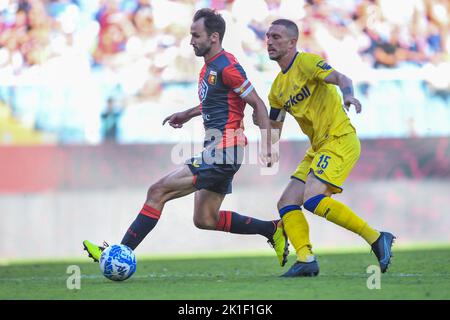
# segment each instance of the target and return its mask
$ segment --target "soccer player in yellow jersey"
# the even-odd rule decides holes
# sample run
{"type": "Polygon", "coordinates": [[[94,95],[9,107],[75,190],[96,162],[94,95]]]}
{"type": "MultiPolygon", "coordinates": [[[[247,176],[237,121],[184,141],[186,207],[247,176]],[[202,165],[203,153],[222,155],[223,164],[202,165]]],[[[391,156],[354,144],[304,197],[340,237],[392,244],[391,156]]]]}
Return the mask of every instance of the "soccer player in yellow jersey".
{"type": "Polygon", "coordinates": [[[330,197],[334,194],[342,192],[342,185],[360,156],[360,143],[355,130],[344,109],[348,110],[353,104],[357,113],[361,113],[361,103],[354,97],[352,82],[349,78],[335,70],[318,55],[297,51],[298,29],[294,22],[281,18],[272,23],[267,33],[267,48],[270,59],[276,61],[282,70],[273,82],[269,96],[271,127],[278,130],[278,134],[272,135],[273,143],[279,140],[286,112],[292,115],[298,123],[301,129],[309,138],[311,146],[297,168],[278,202],[278,209],[289,239],[297,252],[297,261],[283,276],[287,277],[308,276],[316,276],[319,272],[319,265],[313,253],[309,237],[309,227],[301,208],[302,204],[305,209],[361,236],[372,248],[377,257],[382,273],[386,271],[390,262],[392,244],[395,237],[390,233],[376,231],[344,204],[330,197]],[[337,90],[337,85],[342,93],[343,101],[337,90]]]}

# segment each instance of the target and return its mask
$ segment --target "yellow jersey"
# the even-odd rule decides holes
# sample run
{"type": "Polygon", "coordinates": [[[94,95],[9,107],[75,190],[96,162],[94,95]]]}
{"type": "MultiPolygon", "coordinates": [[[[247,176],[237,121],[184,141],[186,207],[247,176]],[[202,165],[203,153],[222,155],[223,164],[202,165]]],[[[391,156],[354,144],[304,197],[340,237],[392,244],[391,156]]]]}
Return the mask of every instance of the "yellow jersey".
{"type": "Polygon", "coordinates": [[[329,84],[323,81],[334,69],[324,61],[322,57],[314,54],[302,52],[298,52],[291,63],[286,70],[281,71],[273,82],[269,96],[269,101],[271,108],[270,119],[277,121],[283,121],[286,112],[292,115],[298,123],[301,129],[309,138],[313,150],[317,150],[328,138],[341,136],[356,131],[352,125],[343,107],[341,98],[335,85],[329,84]]]}

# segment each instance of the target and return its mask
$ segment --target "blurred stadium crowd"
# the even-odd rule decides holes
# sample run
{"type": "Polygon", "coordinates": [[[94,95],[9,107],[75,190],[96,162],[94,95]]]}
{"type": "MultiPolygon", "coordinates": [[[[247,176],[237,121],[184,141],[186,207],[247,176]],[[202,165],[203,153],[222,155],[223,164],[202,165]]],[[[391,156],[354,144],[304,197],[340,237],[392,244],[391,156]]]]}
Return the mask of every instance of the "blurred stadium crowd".
{"type": "Polygon", "coordinates": [[[315,0],[20,0],[0,0],[0,144],[53,142],[64,143],[97,143],[108,140],[123,142],[146,142],[161,141],[165,135],[143,133],[154,124],[142,120],[158,117],[156,123],[175,107],[187,108],[196,104],[196,80],[204,60],[196,58],[190,45],[189,27],[195,10],[204,7],[217,8],[228,22],[224,48],[236,55],[264,96],[279,67],[269,60],[265,48],[265,33],[270,22],[281,17],[294,20],[300,27],[299,49],[323,55],[332,66],[352,77],[364,104],[368,105],[371,124],[362,122],[362,137],[450,135],[450,0],[349,0],[337,1],[315,0]],[[371,111],[380,115],[370,117],[371,111]],[[12,133],[22,131],[21,137],[12,133]]]}

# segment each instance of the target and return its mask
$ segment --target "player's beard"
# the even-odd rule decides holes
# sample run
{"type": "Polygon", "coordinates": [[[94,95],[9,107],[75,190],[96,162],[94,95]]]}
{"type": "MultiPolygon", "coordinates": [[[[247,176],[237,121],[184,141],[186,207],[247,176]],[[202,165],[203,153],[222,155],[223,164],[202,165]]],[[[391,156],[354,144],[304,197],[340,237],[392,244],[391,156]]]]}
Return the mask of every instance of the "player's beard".
{"type": "Polygon", "coordinates": [[[269,57],[269,59],[274,61],[278,61],[284,57],[287,53],[287,50],[278,49],[276,50],[273,48],[270,49],[274,50],[276,51],[272,51],[272,56],[268,51],[269,57]]]}
{"type": "Polygon", "coordinates": [[[282,54],[279,52],[277,51],[273,54],[271,56],[269,52],[269,59],[274,61],[278,61],[282,58],[282,54]]]}
{"type": "Polygon", "coordinates": [[[195,55],[199,57],[203,57],[209,53],[211,49],[211,45],[209,44],[205,44],[204,46],[200,46],[194,47],[194,51],[195,55]]]}

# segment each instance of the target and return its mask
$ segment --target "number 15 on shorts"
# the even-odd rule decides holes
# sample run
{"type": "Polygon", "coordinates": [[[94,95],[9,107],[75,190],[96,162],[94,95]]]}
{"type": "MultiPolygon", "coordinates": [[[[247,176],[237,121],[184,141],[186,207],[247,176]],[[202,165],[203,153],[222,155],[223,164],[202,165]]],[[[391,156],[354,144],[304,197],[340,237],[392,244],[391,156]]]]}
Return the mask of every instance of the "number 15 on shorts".
{"type": "Polygon", "coordinates": [[[319,159],[319,161],[317,165],[317,167],[319,167],[323,169],[326,169],[329,163],[328,161],[331,157],[330,156],[322,155],[321,155],[319,159]]]}

